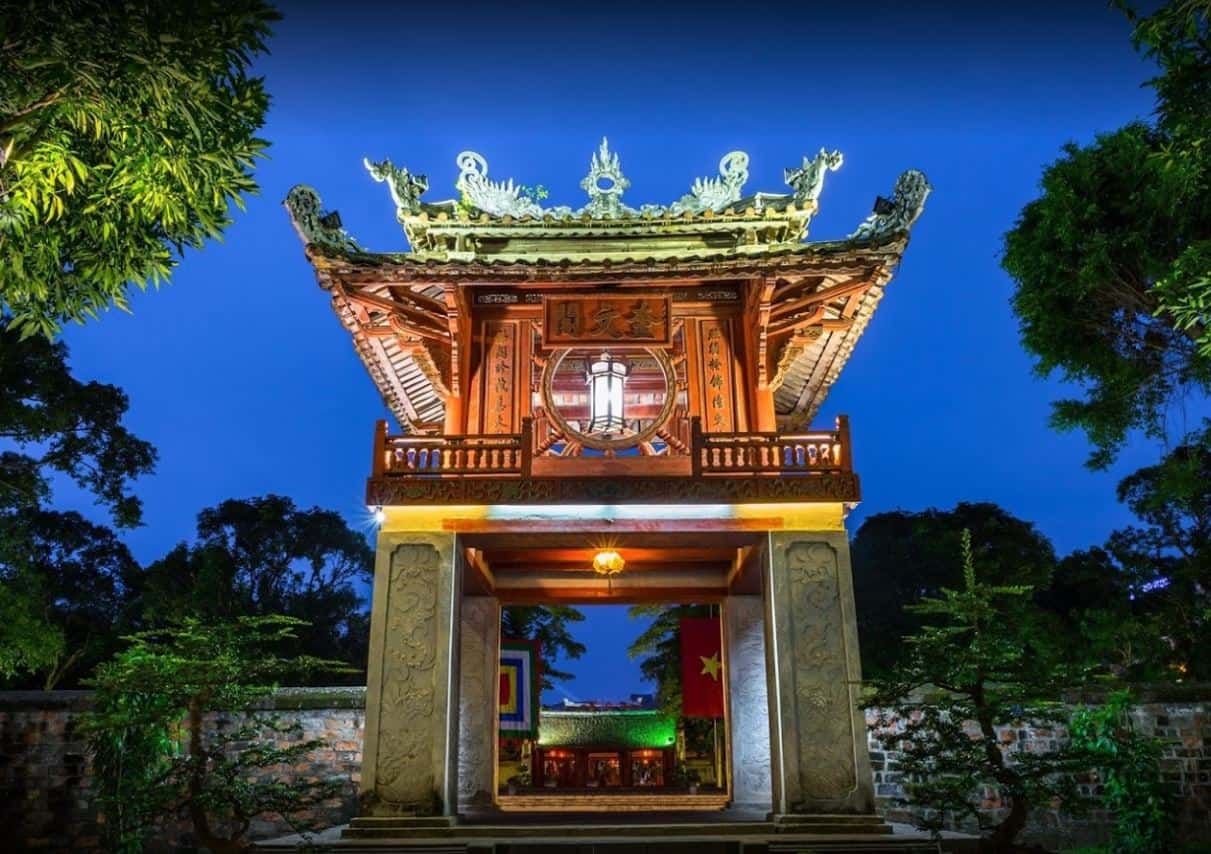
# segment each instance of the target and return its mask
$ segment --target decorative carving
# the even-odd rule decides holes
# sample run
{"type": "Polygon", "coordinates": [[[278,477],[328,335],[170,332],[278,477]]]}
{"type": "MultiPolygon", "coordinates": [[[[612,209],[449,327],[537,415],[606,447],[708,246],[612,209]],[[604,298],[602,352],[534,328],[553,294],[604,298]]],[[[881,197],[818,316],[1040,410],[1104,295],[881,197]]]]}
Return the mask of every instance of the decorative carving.
{"type": "Polygon", "coordinates": [[[432,724],[443,712],[435,703],[437,689],[435,668],[439,633],[438,618],[438,585],[440,554],[433,545],[424,543],[398,545],[391,554],[387,607],[387,642],[384,656],[379,718],[377,764],[373,771],[376,794],[387,802],[423,807],[431,805],[437,787],[432,758],[432,724]]]}
{"type": "MultiPolygon", "coordinates": [[[[791,687],[795,701],[794,717],[797,729],[799,791],[808,799],[842,799],[858,786],[854,750],[853,702],[850,695],[836,552],[828,543],[794,541],[785,548],[786,600],[791,609],[789,626],[791,687]]],[[[795,811],[810,811],[810,804],[793,804],[795,811]]]]}
{"type": "Polygon", "coordinates": [[[474,151],[462,151],[456,159],[460,172],[455,186],[475,207],[487,213],[499,216],[529,217],[543,217],[544,211],[538,203],[524,195],[523,188],[510,179],[505,182],[495,182],[488,179],[488,165],[486,159],[474,151]]]}
{"type": "Polygon", "coordinates": [[[729,596],[724,606],[726,625],[730,724],[732,736],[733,798],[737,804],[769,810],[772,803],[771,756],[768,697],[766,679],[767,671],[764,634],[764,606],[761,596],[729,596]]]}
{"type": "Polygon", "coordinates": [[[366,503],[371,506],[452,505],[594,503],[670,503],[677,504],[798,501],[849,502],[861,500],[858,476],[848,472],[823,472],[800,477],[654,477],[606,478],[542,477],[521,478],[514,476],[491,477],[437,478],[427,475],[412,477],[401,475],[370,479],[367,484],[366,503]]]}
{"type": "Polygon", "coordinates": [[[706,432],[729,432],[734,429],[734,403],[732,389],[732,360],[727,321],[707,320],[701,323],[702,351],[702,389],[704,408],[703,425],[706,432]]]}
{"type": "Polygon", "coordinates": [[[852,240],[868,240],[908,231],[921,213],[927,198],[932,189],[924,174],[918,170],[908,170],[897,179],[891,200],[880,196],[876,199],[874,212],[848,237],[852,240]]]}
{"type": "Polygon", "coordinates": [[[490,597],[470,596],[462,599],[460,666],[458,781],[459,802],[465,804],[486,804],[491,802],[493,781],[493,742],[497,729],[494,717],[496,698],[494,693],[498,650],[499,620],[495,598],[490,597]]]}
{"type": "Polygon", "coordinates": [[[784,181],[794,190],[793,197],[797,204],[816,203],[821,193],[826,172],[839,170],[843,163],[843,156],[839,150],[829,151],[822,147],[814,159],[810,159],[804,156],[801,167],[784,169],[784,181]]]}
{"type": "Polygon", "coordinates": [[[398,213],[418,214],[421,209],[420,196],[430,188],[428,178],[424,175],[414,175],[405,168],[395,167],[389,159],[373,162],[363,157],[363,164],[375,182],[386,183],[398,213]]]}
{"type": "Polygon", "coordinates": [[[544,297],[543,348],[584,346],[588,347],[607,346],[614,350],[655,347],[670,347],[672,343],[672,304],[669,296],[595,295],[552,296],[544,297]]]}
{"type": "Polygon", "coordinates": [[[514,368],[517,330],[515,323],[504,321],[485,325],[486,344],[483,399],[484,403],[483,432],[489,434],[514,433],[514,368]]]}
{"type": "MultiPolygon", "coordinates": [[[[689,193],[667,207],[667,213],[678,214],[687,211],[698,213],[708,210],[721,210],[740,199],[741,191],[749,176],[748,168],[749,156],[744,151],[732,151],[723,157],[719,164],[720,176],[711,178],[700,178],[696,179],[689,193]]],[[[648,211],[650,206],[644,206],[643,211],[648,211]]],[[[665,211],[657,208],[660,213],[665,211]]]]}
{"type": "Polygon", "coordinates": [[[300,184],[293,187],[288,193],[283,203],[300,238],[307,244],[316,244],[347,251],[359,252],[364,250],[343,230],[339,213],[335,211],[322,211],[321,200],[317,191],[309,185],[300,184]]]}
{"type": "Polygon", "coordinates": [[[607,138],[603,137],[599,150],[592,155],[589,172],[579,185],[589,194],[590,202],[578,213],[600,218],[616,218],[622,215],[635,215],[637,211],[624,205],[621,201],[622,194],[630,186],[630,182],[622,172],[618,155],[609,150],[607,138]]]}

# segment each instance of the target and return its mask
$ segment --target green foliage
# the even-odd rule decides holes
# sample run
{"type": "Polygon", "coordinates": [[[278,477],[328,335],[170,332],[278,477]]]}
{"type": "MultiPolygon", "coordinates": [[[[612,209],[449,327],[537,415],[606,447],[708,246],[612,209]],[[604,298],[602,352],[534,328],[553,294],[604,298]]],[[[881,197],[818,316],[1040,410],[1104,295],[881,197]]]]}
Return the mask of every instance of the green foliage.
{"type": "Polygon", "coordinates": [[[368,649],[368,624],[358,586],[370,580],[373,570],[373,552],[364,534],[350,528],[340,514],[318,508],[300,509],[287,497],[272,495],[242,500],[227,500],[198,514],[196,541],[180,545],[149,566],[138,580],[136,595],[143,619],[153,625],[170,624],[181,616],[220,621],[279,614],[305,621],[310,628],[291,640],[286,653],[336,659],[364,668],[368,649]]]}
{"type": "Polygon", "coordinates": [[[68,369],[66,348],[40,337],[22,338],[8,318],[0,315],[0,437],[5,447],[0,453],[0,676],[10,680],[22,674],[45,673],[44,686],[53,687],[61,678],[107,656],[114,650],[113,628],[121,610],[115,597],[134,561],[113,532],[74,513],[56,513],[47,508],[55,478],[66,478],[93,495],[120,527],[138,524],[142,508],[130,488],[131,480],[152,470],[156,454],[151,445],[135,437],[123,424],[128,404],[126,396],[114,386],[76,380],[68,369]]]}
{"type": "Polygon", "coordinates": [[[25,599],[30,619],[0,626],[0,650],[18,650],[42,636],[48,645],[21,669],[44,673],[40,687],[50,691],[66,681],[69,685],[120,648],[119,636],[131,618],[127,595],[129,581],[138,573],[138,566],[127,548],[110,529],[89,522],[78,513],[25,509],[0,515],[0,576],[11,588],[10,595],[25,599]],[[31,642],[23,645],[21,637],[31,642]]]}
{"type": "Polygon", "coordinates": [[[542,690],[550,690],[556,681],[566,681],[574,678],[573,674],[558,669],[555,664],[560,658],[579,659],[586,650],[584,645],[574,639],[570,624],[585,620],[584,613],[573,607],[561,605],[549,605],[531,606],[515,605],[502,608],[502,637],[520,640],[537,640],[540,644],[542,660],[542,690]]]}
{"type": "Polygon", "coordinates": [[[1113,532],[1106,547],[1126,575],[1132,579],[1137,606],[1155,617],[1158,633],[1166,639],[1163,663],[1172,676],[1211,679],[1211,664],[1204,652],[1211,644],[1211,422],[1165,456],[1159,463],[1141,469],[1120,482],[1117,493],[1143,523],[1113,532]]]}
{"type": "Polygon", "coordinates": [[[17,0],[0,9],[0,310],[11,313],[20,332],[54,335],[65,320],[82,321],[113,305],[126,309],[130,282],[143,287],[166,280],[186,248],[199,248],[231,223],[230,209],[257,188],[250,172],[267,144],[256,136],[269,103],[261,79],[247,76],[253,56],[264,50],[270,23],[279,17],[263,0],[121,0],[17,0]]]}
{"type": "Polygon", "coordinates": [[[1114,816],[1112,850],[1118,854],[1161,854],[1172,850],[1175,831],[1173,794],[1163,782],[1160,771],[1161,741],[1138,734],[1131,717],[1131,694],[1121,690],[1111,694],[1105,703],[1075,711],[1069,723],[1070,738],[1077,757],[1097,769],[1101,792],[1100,801],[1114,816]]]}
{"type": "MultiPolygon", "coordinates": [[[[964,530],[970,531],[977,546],[976,560],[980,578],[1032,585],[1038,591],[1046,588],[1057,559],[1050,541],[1031,524],[990,503],[960,503],[950,510],[929,509],[921,512],[897,511],[872,515],[865,520],[852,541],[854,585],[863,670],[868,677],[891,674],[906,650],[900,639],[921,629],[924,617],[902,607],[925,596],[936,596],[943,587],[959,587],[962,583],[961,537],[964,530]]],[[[1031,610],[1030,615],[1041,620],[1045,615],[1031,610]]]]}
{"type": "Polygon", "coordinates": [[[132,526],[140,522],[141,504],[128,488],[131,480],[152,470],[156,457],[153,447],[130,433],[122,422],[129,404],[126,395],[114,386],[78,380],[70,374],[65,345],[38,338],[22,338],[9,318],[0,316],[0,436],[10,448],[0,452],[0,510],[37,507],[50,497],[51,476],[64,475],[95,496],[98,502],[108,509],[119,526],[132,526]]]}
{"type": "Polygon", "coordinates": [[[274,767],[297,763],[323,744],[317,741],[300,741],[301,730],[255,710],[283,676],[342,668],[339,663],[306,657],[284,658],[278,650],[291,646],[304,622],[279,615],[210,623],[187,617],[177,627],[131,635],[129,648],[98,668],[94,680],[95,706],[85,723],[96,771],[108,848],[117,851],[138,851],[157,818],[181,812],[189,817],[199,844],[219,854],[248,850],[244,837],[253,818],[266,813],[279,814],[298,830],[309,829],[299,814],[339,790],[338,782],[281,781],[273,776],[274,767]]]}
{"type": "Polygon", "coordinates": [[[1023,828],[1031,806],[1060,800],[1066,807],[1076,801],[1071,758],[1064,749],[1024,752],[998,734],[998,727],[1055,727],[1064,720],[1056,700],[1062,677],[1039,656],[1017,617],[1028,606],[1031,589],[1028,585],[999,585],[980,581],[974,565],[970,533],[962,534],[962,587],[943,587],[939,593],[908,607],[927,623],[906,641],[911,654],[893,675],[875,682],[876,691],[866,704],[879,710],[876,737],[889,749],[899,749],[909,802],[922,808],[919,825],[936,833],[951,823],[982,823],[994,847],[1008,847],[1023,828]],[[979,812],[988,792],[996,792],[1008,806],[1002,817],[991,821],[979,812]],[[922,692],[939,691],[940,695],[921,703],[922,692]]]}
{"type": "Polygon", "coordinates": [[[686,747],[698,753],[714,750],[714,726],[711,720],[703,718],[686,718],[682,716],[682,690],[680,624],[682,618],[704,617],[713,616],[713,606],[692,604],[676,605],[645,604],[632,606],[629,610],[631,619],[651,619],[649,625],[629,646],[627,652],[632,659],[639,658],[641,674],[645,680],[656,683],[656,704],[665,714],[678,720],[678,729],[684,734],[686,747]]]}
{"type": "Polygon", "coordinates": [[[1005,240],[1003,265],[1017,284],[1012,305],[1020,321],[1022,340],[1041,374],[1057,373],[1085,389],[1086,397],[1057,402],[1052,421],[1060,429],[1084,429],[1095,447],[1089,465],[1103,468],[1112,461],[1132,429],[1163,438],[1166,410],[1191,392],[1211,392],[1211,160],[1207,150],[1211,119],[1211,48],[1207,3],[1173,0],[1147,17],[1129,11],[1135,45],[1159,63],[1161,74],[1151,82],[1158,96],[1156,123],[1135,123],[1098,137],[1090,146],[1065,145],[1063,156],[1043,172],[1041,197],[1027,205],[1005,240]]]}

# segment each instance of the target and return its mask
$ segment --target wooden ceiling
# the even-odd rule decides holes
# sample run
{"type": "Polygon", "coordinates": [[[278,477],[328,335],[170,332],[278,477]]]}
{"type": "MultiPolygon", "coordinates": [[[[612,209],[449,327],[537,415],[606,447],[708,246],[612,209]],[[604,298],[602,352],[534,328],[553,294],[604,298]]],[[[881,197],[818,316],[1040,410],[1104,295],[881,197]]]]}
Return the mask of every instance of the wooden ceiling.
{"type": "Polygon", "coordinates": [[[471,595],[496,595],[505,604],[580,603],[605,602],[623,603],[652,602],[684,603],[717,601],[730,593],[756,593],[761,591],[760,559],[761,538],[749,532],[684,532],[680,533],[630,532],[608,537],[577,533],[524,534],[473,534],[459,538],[464,546],[464,591],[471,595]],[[595,573],[592,568],[594,554],[607,547],[620,551],[626,563],[625,570],[609,579],[595,573]]]}

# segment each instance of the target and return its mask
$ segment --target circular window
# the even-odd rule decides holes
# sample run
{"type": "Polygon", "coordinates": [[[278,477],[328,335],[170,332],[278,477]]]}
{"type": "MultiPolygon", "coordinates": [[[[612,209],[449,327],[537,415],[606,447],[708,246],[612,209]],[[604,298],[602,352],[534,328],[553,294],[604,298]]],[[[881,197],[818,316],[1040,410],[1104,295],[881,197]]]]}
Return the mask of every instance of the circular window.
{"type": "Polygon", "coordinates": [[[666,352],[659,349],[616,351],[598,348],[574,348],[554,351],[545,366],[541,386],[543,403],[549,418],[565,436],[587,448],[604,451],[623,450],[652,440],[671,417],[677,399],[675,369],[666,352]]]}

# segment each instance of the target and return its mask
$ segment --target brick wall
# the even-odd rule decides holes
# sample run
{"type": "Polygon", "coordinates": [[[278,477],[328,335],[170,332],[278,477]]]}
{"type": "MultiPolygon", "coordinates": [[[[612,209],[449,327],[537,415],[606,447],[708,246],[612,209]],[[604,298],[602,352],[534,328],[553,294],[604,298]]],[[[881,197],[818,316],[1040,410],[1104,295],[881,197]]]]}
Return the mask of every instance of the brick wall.
{"type": "MultiPolygon", "coordinates": [[[[1164,741],[1162,772],[1179,797],[1179,831],[1182,841],[1211,841],[1211,700],[1164,700],[1146,697],[1132,712],[1139,733],[1160,738],[1164,741]]],[[[1107,841],[1112,816],[1096,809],[1084,816],[1075,817],[1052,810],[1032,810],[1023,839],[1050,847],[1068,847],[1107,841]]],[[[904,795],[903,778],[898,765],[899,753],[886,750],[873,731],[877,710],[867,710],[868,739],[876,794],[880,810],[892,821],[913,822],[913,810],[898,802],[904,795]]],[[[1040,729],[1003,727],[998,730],[1001,741],[1023,751],[1054,749],[1067,735],[1064,729],[1040,729]]],[[[997,791],[984,792],[985,811],[993,821],[1004,815],[1005,811],[997,791]]],[[[1091,795],[1099,794],[1095,779],[1081,784],[1082,792],[1091,795]]],[[[1082,702],[1097,701],[1085,697],[1082,702]]]]}
{"type": "MultiPolygon", "coordinates": [[[[78,717],[88,704],[87,692],[0,692],[0,825],[19,850],[99,851],[98,821],[92,803],[91,771],[84,743],[78,732],[78,717]]],[[[342,824],[355,814],[364,721],[364,688],[284,689],[271,704],[279,716],[301,722],[305,738],[323,740],[329,745],[293,768],[283,770],[288,776],[343,780],[341,795],[315,808],[314,819],[325,825],[342,824]]],[[[1139,730],[1165,739],[1164,774],[1181,796],[1181,828],[1185,840],[1211,840],[1211,700],[1149,698],[1134,710],[1139,730]]],[[[1026,839],[1048,845],[1092,842],[1106,838],[1109,816],[1095,813],[1080,820],[1048,811],[1033,814],[1026,839]]],[[[871,756],[880,807],[891,820],[912,819],[895,801],[902,791],[895,752],[886,752],[872,737],[871,756]]],[[[159,830],[153,850],[168,851],[192,846],[187,822],[171,822],[159,830]]],[[[1025,748],[1064,737],[1063,732],[1006,729],[1003,736],[1025,748]]],[[[252,826],[252,838],[268,838],[289,832],[283,821],[261,820],[252,826]]],[[[993,812],[999,807],[994,793],[989,792],[988,805],[993,812]]]]}
{"type": "MultiPolygon", "coordinates": [[[[90,766],[85,743],[78,731],[78,720],[90,701],[88,692],[63,691],[55,692],[0,692],[0,824],[7,838],[16,842],[17,850],[100,851],[100,843],[90,766]]],[[[284,689],[274,699],[271,712],[286,720],[296,720],[303,726],[303,739],[322,739],[328,746],[311,754],[307,761],[281,771],[292,778],[337,779],[343,783],[339,795],[315,807],[310,817],[325,826],[344,823],[355,814],[364,721],[364,688],[336,688],[332,689],[284,689]]],[[[156,831],[152,851],[168,851],[193,848],[188,821],[168,821],[156,831]]],[[[269,838],[291,832],[283,820],[259,819],[251,827],[252,838],[269,838]]]]}

